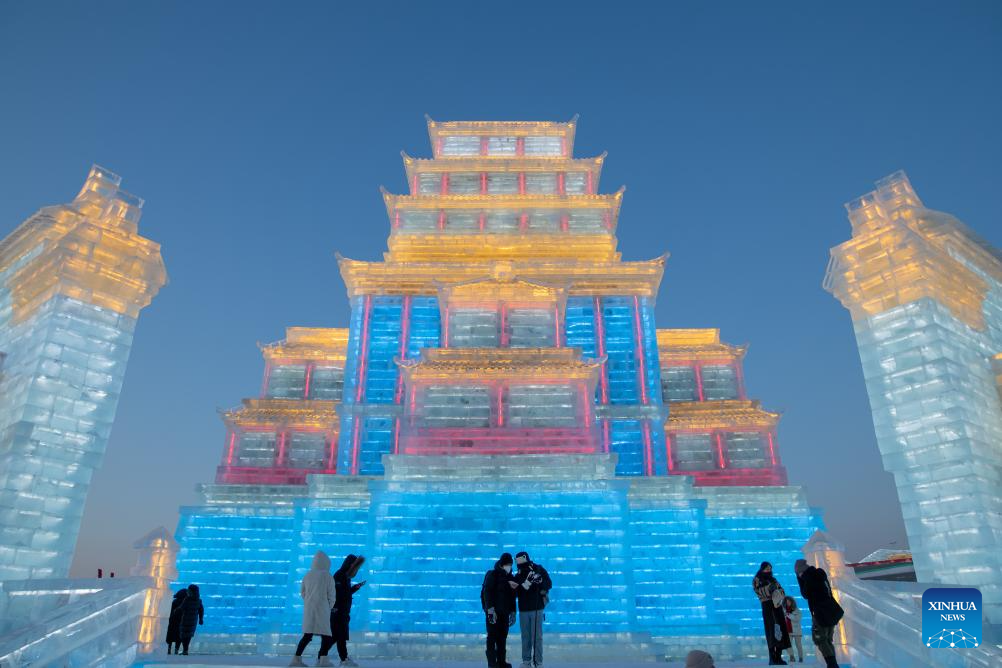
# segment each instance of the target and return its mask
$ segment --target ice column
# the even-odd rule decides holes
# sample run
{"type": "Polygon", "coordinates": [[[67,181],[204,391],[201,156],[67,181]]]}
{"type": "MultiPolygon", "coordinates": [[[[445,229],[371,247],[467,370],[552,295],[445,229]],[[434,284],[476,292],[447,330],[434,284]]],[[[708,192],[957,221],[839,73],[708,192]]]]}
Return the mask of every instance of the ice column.
{"type": "Polygon", "coordinates": [[[167,280],[158,244],[139,236],[137,226],[143,201],[119,189],[120,177],[94,166],[78,196],[69,204],[44,208],[26,220],[0,243],[0,351],[6,356],[0,384],[0,580],[67,576],[91,477],[101,463],[111,429],[139,312],[148,304],[167,280]]]}
{"type": "Polygon", "coordinates": [[[1002,255],[951,216],[924,208],[904,174],[899,172],[880,181],[876,190],[847,205],[853,229],[852,239],[833,249],[824,286],[850,310],[871,405],[877,440],[886,469],[894,475],[919,581],[978,586],[983,592],[986,616],[996,623],[1002,619],[1002,408],[992,362],[1002,349],[1002,255]]]}
{"type": "Polygon", "coordinates": [[[155,529],[134,543],[134,548],[139,551],[137,563],[130,573],[135,576],[146,576],[153,579],[153,587],[147,590],[139,630],[139,652],[151,652],[161,640],[163,624],[169,613],[169,605],[172,597],[170,583],[177,579],[176,559],[179,546],[168,530],[162,526],[155,529]]]}

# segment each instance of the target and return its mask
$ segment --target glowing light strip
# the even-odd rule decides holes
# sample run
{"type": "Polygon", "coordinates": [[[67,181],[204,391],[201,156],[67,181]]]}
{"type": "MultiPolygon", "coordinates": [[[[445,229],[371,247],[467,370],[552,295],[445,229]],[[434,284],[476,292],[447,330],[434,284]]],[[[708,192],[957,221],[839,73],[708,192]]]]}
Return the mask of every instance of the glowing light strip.
{"type": "Polygon", "coordinates": [[[315,365],[313,363],[309,363],[306,367],[306,371],[304,387],[304,391],[303,398],[307,399],[309,398],[311,378],[313,370],[315,365]]]}
{"type": "Polygon", "coordinates": [[[647,405],[649,401],[646,385],[645,353],[643,343],[643,332],[641,323],[640,312],[639,297],[635,295],[633,299],[634,303],[635,346],[635,350],[638,363],[638,368],[641,396],[641,403],[647,405]]]}
{"type": "Polygon", "coordinates": [[[508,308],[507,303],[502,303],[500,310],[500,347],[507,347],[510,340],[510,336],[507,330],[508,308]]]}
{"type": "Polygon", "coordinates": [[[231,431],[229,441],[226,462],[227,466],[232,465],[233,458],[235,453],[236,441],[237,435],[235,431],[231,431]]]}
{"type": "Polygon", "coordinates": [[[327,441],[328,452],[327,465],[327,471],[336,471],[337,440],[332,434],[328,434],[327,441]]]}
{"type": "Polygon", "coordinates": [[[518,172],[518,184],[519,194],[522,195],[526,194],[526,176],[524,172],[518,172]]]}
{"type": "MultiPolygon", "coordinates": [[[[401,320],[401,330],[399,356],[401,360],[406,359],[408,354],[411,302],[412,297],[408,295],[403,297],[401,320]]],[[[403,374],[398,370],[398,374],[394,400],[394,403],[401,404],[403,389],[403,374]]]]}
{"type": "Polygon", "coordinates": [[[595,193],[594,184],[593,172],[589,170],[587,173],[586,182],[586,194],[592,195],[595,193]]]}
{"type": "Polygon", "coordinates": [[[278,434],[278,446],[275,463],[275,467],[283,467],[286,463],[286,447],[288,432],[283,431],[278,434]]]}
{"type": "Polygon", "coordinates": [[[503,392],[503,386],[499,384],[494,387],[496,387],[497,398],[496,403],[497,415],[496,422],[498,427],[504,427],[504,415],[503,392]]]}
{"type": "Polygon", "coordinates": [[[715,435],[716,446],[718,458],[718,464],[720,469],[724,469],[726,467],[723,449],[723,441],[721,432],[716,432],[715,435]]]}
{"type": "Polygon", "coordinates": [[[742,366],[743,366],[741,362],[735,359],[734,365],[738,394],[739,398],[743,400],[747,399],[742,366]]]}
{"type": "Polygon", "coordinates": [[[367,352],[371,311],[371,304],[372,298],[370,294],[365,297],[363,315],[361,348],[359,358],[358,385],[356,389],[356,402],[362,402],[364,395],[365,387],[367,356],[367,352]]]}
{"type": "Polygon", "coordinates": [[[355,415],[353,421],[353,433],[352,437],[353,443],[351,470],[352,475],[358,475],[359,470],[359,466],[358,462],[359,458],[360,442],[360,425],[362,416],[358,415],[355,415]]]}
{"type": "Polygon", "coordinates": [[[440,193],[444,195],[448,194],[449,186],[449,177],[448,172],[442,172],[441,178],[440,193]]]}
{"type": "Polygon", "coordinates": [[[566,176],[565,172],[560,172],[557,174],[558,184],[557,189],[559,194],[566,195],[565,176],[566,176]]]}
{"type": "Polygon", "coordinates": [[[767,434],[767,438],[771,462],[773,466],[777,466],[777,460],[775,450],[774,438],[773,434],[770,430],[767,434]]]}
{"type": "Polygon", "coordinates": [[[603,453],[608,454],[610,450],[611,437],[610,430],[610,422],[608,418],[603,420],[603,453]]]}
{"type": "Polygon", "coordinates": [[[701,364],[696,364],[692,367],[694,368],[698,401],[705,401],[704,391],[703,386],[701,368],[701,364]]]}
{"type": "Polygon", "coordinates": [[[271,365],[270,361],[266,362],[263,381],[262,383],[261,396],[263,398],[267,396],[267,391],[270,379],[271,369],[271,365]]]}
{"type": "Polygon", "coordinates": [[[555,309],[555,332],[554,347],[562,347],[562,331],[563,329],[560,314],[560,309],[558,305],[555,309]]]}
{"type": "MultiPolygon", "coordinates": [[[[596,344],[596,351],[599,358],[605,356],[605,338],[604,321],[601,309],[601,298],[597,296],[594,299],[594,309],[596,344]]],[[[609,400],[608,375],[607,365],[608,359],[601,365],[600,380],[600,400],[602,404],[608,404],[609,400]]]]}
{"type": "Polygon", "coordinates": [[[399,415],[395,420],[393,454],[399,454],[400,446],[400,440],[401,422],[403,418],[399,415]]]}
{"type": "Polygon", "coordinates": [[[666,454],[667,464],[669,473],[673,473],[675,466],[673,459],[673,445],[672,443],[673,435],[669,433],[665,433],[666,454]]]}
{"type": "Polygon", "coordinates": [[[642,423],[642,431],[644,447],[645,470],[647,476],[653,476],[653,466],[652,443],[649,421],[645,420],[642,423]]]}

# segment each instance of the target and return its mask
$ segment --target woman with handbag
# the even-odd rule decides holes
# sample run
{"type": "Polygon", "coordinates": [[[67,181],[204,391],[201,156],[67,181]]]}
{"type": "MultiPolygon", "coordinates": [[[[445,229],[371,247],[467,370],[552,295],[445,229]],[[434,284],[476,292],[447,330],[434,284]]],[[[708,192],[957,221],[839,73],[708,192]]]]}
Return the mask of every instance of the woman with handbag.
{"type": "Polygon", "coordinates": [[[782,657],[782,652],[791,645],[783,607],[785,592],[780,584],[773,575],[771,562],[762,562],[759,570],[753,579],[752,585],[761,605],[763,620],[769,655],[769,665],[788,665],[782,657]]]}

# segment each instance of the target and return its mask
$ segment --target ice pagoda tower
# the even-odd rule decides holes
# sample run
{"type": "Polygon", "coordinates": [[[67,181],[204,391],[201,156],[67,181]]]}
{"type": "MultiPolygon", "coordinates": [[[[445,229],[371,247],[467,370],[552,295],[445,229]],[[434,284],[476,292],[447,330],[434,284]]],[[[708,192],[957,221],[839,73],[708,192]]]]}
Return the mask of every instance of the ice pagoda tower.
{"type": "Polygon", "coordinates": [[[69,204],[44,208],[25,221],[0,243],[0,356],[5,356],[0,383],[0,579],[67,577],[91,477],[101,463],[111,429],[138,317],[167,280],[158,244],[137,234],[142,200],[120,189],[120,177],[95,165],[78,196],[69,204]]]}
{"type": "Polygon", "coordinates": [[[790,583],[799,549],[822,523],[800,488],[788,486],[775,439],[778,417],[747,398],[741,369],[745,349],[720,342],[717,330],[656,330],[653,310],[665,260],[623,261],[615,247],[622,192],[598,193],[603,158],[573,159],[574,122],[429,122],[433,159],[404,158],[410,194],[384,194],[391,232],[383,262],[338,260],[352,308],[348,330],[290,328],[285,341],[263,347],[265,370],[262,395],[223,415],[228,435],[215,483],[200,486],[200,505],[182,508],[178,530],[180,582],[199,582],[211,613],[196,640],[208,651],[291,652],[301,613],[298,584],[315,550],[369,555],[368,576],[352,614],[357,653],[370,656],[483,657],[479,586],[500,552],[524,549],[550,570],[555,582],[547,623],[550,656],[607,659],[629,655],[680,655],[697,644],[723,656],[764,654],[759,607],[749,583],[761,560],[774,561],[780,578],[790,583]]]}
{"type": "Polygon", "coordinates": [[[950,215],[925,208],[904,173],[895,173],[876,183],[877,189],[847,204],[853,238],[832,249],[824,286],[850,311],[870,401],[877,440],[886,469],[894,475],[918,581],[977,586],[982,592],[986,615],[993,624],[1002,624],[1002,339],[1002,254],[950,215]]]}

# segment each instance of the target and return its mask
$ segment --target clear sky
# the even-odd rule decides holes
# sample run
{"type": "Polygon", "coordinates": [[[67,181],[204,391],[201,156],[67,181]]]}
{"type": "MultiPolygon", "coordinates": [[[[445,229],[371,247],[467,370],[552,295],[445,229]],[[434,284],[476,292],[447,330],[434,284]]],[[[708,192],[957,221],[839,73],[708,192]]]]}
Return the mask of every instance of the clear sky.
{"type": "Polygon", "coordinates": [[[820,287],[830,247],[850,237],[842,205],[894,170],[905,168],[926,205],[956,214],[997,246],[1002,245],[1002,133],[1002,4],[991,2],[482,3],[20,2],[0,1],[0,236],[42,206],[71,200],[94,162],[123,175],[123,187],[147,200],[139,231],[161,243],[171,282],[141,317],[106,462],[93,481],[73,572],[87,576],[99,566],[123,572],[135,562],[131,542],[159,524],[174,529],[179,505],[195,503],[194,485],[213,480],[225,439],[217,411],[258,393],[263,369],[257,343],[279,340],[287,325],[346,326],[348,305],[333,253],[364,260],[380,259],[389,228],[378,186],[405,191],[400,149],[418,157],[430,154],[423,114],[439,119],[565,120],[581,114],[575,153],[588,157],[609,150],[602,190],[628,185],[618,231],[624,259],[646,259],[671,251],[657,308],[660,327],[719,327],[727,341],[750,344],[745,371],[750,393],[783,414],[778,443],[792,482],[803,485],[853,559],[905,537],[893,482],[882,470],[848,313],[820,287]]]}

